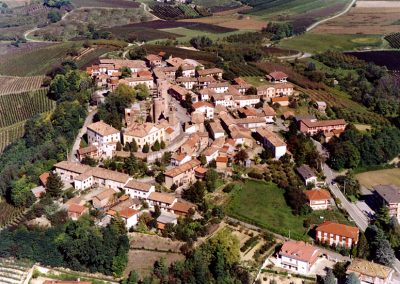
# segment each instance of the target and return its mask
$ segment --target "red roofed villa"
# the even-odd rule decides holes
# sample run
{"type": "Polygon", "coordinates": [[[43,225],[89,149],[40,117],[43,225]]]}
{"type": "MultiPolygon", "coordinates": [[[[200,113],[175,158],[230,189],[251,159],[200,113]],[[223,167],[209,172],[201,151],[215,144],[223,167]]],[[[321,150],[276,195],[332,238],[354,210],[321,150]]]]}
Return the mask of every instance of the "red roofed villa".
{"type": "Polygon", "coordinates": [[[309,202],[309,206],[314,210],[324,210],[328,208],[330,204],[331,195],[330,194],[327,190],[321,189],[312,189],[314,190],[309,190],[305,191],[305,194],[309,202]]]}
{"type": "Polygon", "coordinates": [[[320,255],[319,249],[311,245],[304,242],[296,241],[286,241],[279,252],[277,260],[279,265],[284,268],[290,270],[303,274],[307,274],[315,263],[320,255]]]}
{"type": "Polygon", "coordinates": [[[328,221],[327,221],[320,225],[316,229],[316,238],[319,242],[323,243],[327,243],[332,246],[332,245],[339,246],[337,245],[345,246],[348,248],[350,248],[358,243],[359,235],[359,229],[356,227],[328,221]]]}

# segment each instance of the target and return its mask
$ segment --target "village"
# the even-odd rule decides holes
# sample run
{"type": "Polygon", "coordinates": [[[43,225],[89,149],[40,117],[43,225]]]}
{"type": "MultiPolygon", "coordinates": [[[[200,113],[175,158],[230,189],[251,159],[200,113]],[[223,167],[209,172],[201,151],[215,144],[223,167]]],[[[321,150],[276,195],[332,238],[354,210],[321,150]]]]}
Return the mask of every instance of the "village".
{"type": "MultiPolygon", "coordinates": [[[[113,92],[121,85],[137,88],[146,89],[151,96],[145,100],[134,102],[124,113],[123,126],[121,131],[102,121],[88,121],[75,145],[83,145],[79,142],[85,135],[86,146],[75,149],[68,160],[55,163],[53,173],[46,172],[39,176],[43,185],[31,191],[39,198],[46,190],[46,182],[50,175],[57,175],[62,181],[65,189],[74,189],[74,197],[64,201],[61,207],[67,211],[69,218],[75,220],[96,209],[96,226],[106,226],[114,218],[122,218],[128,232],[136,232],[143,224],[143,220],[154,218],[149,229],[163,237],[184,218],[191,220],[200,219],[202,212],[197,204],[185,199],[185,192],[198,181],[207,180],[207,172],[216,172],[222,183],[236,175],[235,167],[238,163],[246,168],[258,167],[255,157],[266,151],[272,160],[291,159],[291,154],[281,133],[289,130],[289,124],[293,122],[299,132],[309,136],[321,134],[325,142],[344,133],[347,123],[342,119],[318,119],[314,116],[297,116],[291,111],[278,115],[276,110],[280,107],[287,107],[299,94],[295,86],[287,81],[288,75],[278,70],[265,75],[265,80],[262,86],[255,87],[239,77],[230,82],[223,79],[223,70],[218,68],[206,68],[196,60],[168,56],[161,54],[147,54],[145,60],[99,59],[99,63],[87,68],[86,73],[92,77],[98,89],[92,96],[94,112],[97,104],[103,103],[109,92],[113,92]],[[165,170],[155,176],[129,174],[106,166],[107,162],[133,158],[149,169],[155,169],[162,159],[165,170]]],[[[335,251],[350,251],[358,246],[360,231],[356,226],[327,221],[315,228],[313,244],[284,238],[278,251],[265,259],[262,269],[274,267],[292,274],[307,277],[325,276],[328,270],[333,268],[335,263],[344,259],[335,251]]],[[[330,193],[329,187],[334,183],[309,166],[304,164],[294,169],[306,188],[304,192],[310,208],[316,211],[338,207],[338,199],[330,193]]],[[[350,263],[346,273],[355,273],[363,283],[394,283],[393,276],[395,272],[392,268],[361,259],[343,258],[350,263]]],[[[400,216],[398,207],[399,197],[389,197],[391,191],[384,186],[376,189],[377,194],[389,205],[391,216],[400,216]]],[[[316,112],[325,113],[326,103],[321,101],[314,104],[316,112]]]]}

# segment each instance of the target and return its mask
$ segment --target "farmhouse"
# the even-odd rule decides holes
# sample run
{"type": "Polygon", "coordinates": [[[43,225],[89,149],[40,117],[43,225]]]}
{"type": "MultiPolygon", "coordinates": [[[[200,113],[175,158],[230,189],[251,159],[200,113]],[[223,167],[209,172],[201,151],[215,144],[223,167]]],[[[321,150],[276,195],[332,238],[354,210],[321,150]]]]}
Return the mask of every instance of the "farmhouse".
{"type": "Polygon", "coordinates": [[[206,76],[214,77],[220,80],[222,79],[223,71],[222,69],[216,68],[210,68],[212,69],[208,69],[198,70],[197,73],[199,77],[208,77],[206,76]]]}
{"type": "Polygon", "coordinates": [[[354,245],[357,245],[359,237],[359,229],[356,227],[346,225],[328,221],[320,225],[316,229],[316,239],[320,242],[338,246],[338,245],[350,248],[354,245]]]}
{"type": "Polygon", "coordinates": [[[257,130],[256,128],[255,136],[258,141],[266,148],[272,151],[273,154],[275,159],[278,159],[286,154],[287,149],[286,144],[279,136],[268,129],[266,128],[258,128],[257,130]]]}
{"type": "Polygon", "coordinates": [[[195,181],[195,176],[194,169],[198,167],[200,163],[201,162],[196,159],[194,159],[190,161],[179,166],[166,171],[164,174],[165,178],[165,184],[169,189],[174,184],[179,187],[182,186],[187,185],[190,183],[195,181]]]}
{"type": "Polygon", "coordinates": [[[313,135],[317,134],[319,132],[328,133],[334,131],[341,130],[339,131],[344,131],[346,127],[346,123],[345,120],[341,119],[331,120],[320,120],[320,121],[313,119],[304,119],[299,121],[299,127],[301,132],[313,135]]]}
{"type": "Polygon", "coordinates": [[[354,273],[358,277],[362,284],[387,284],[391,283],[394,271],[392,268],[365,260],[356,258],[351,263],[348,267],[346,272],[347,274],[354,273]]]}
{"type": "Polygon", "coordinates": [[[88,208],[82,205],[76,204],[77,203],[72,203],[68,205],[67,213],[69,218],[76,221],[77,220],[83,215],[88,213],[88,208]]]}
{"type": "Polygon", "coordinates": [[[82,148],[78,149],[77,152],[79,161],[81,161],[85,158],[87,157],[90,158],[95,159],[97,160],[100,156],[98,148],[94,145],[89,145],[89,146],[82,148]]]}
{"type": "Polygon", "coordinates": [[[235,124],[242,127],[255,131],[255,129],[260,127],[264,127],[266,126],[266,122],[264,118],[260,117],[248,117],[246,118],[239,118],[234,120],[235,124]]]}
{"type": "Polygon", "coordinates": [[[307,190],[304,192],[309,202],[309,206],[314,210],[323,210],[327,209],[330,205],[331,196],[329,192],[323,189],[315,189],[311,190],[307,190]]]}
{"type": "Polygon", "coordinates": [[[233,96],[229,94],[225,93],[217,93],[214,91],[215,95],[214,93],[211,98],[212,101],[215,105],[216,106],[231,107],[235,105],[235,101],[233,100],[233,96]]]}
{"type": "Polygon", "coordinates": [[[291,270],[303,274],[307,274],[315,263],[320,255],[321,254],[318,248],[315,247],[304,242],[294,241],[286,241],[283,245],[281,249],[278,254],[278,264],[282,267],[286,269],[291,270]]]}
{"type": "Polygon", "coordinates": [[[175,214],[167,212],[161,212],[161,214],[157,219],[157,229],[162,230],[164,230],[166,225],[168,224],[172,224],[176,225],[177,223],[177,217],[175,214]]]}
{"type": "Polygon", "coordinates": [[[95,144],[96,142],[101,149],[105,144],[113,143],[116,143],[121,141],[120,136],[120,131],[102,121],[98,121],[87,126],[87,134],[89,145],[95,144]]]}
{"type": "Polygon", "coordinates": [[[395,217],[399,222],[400,220],[400,188],[396,186],[392,185],[379,185],[373,187],[375,197],[380,201],[379,204],[386,207],[389,211],[389,216],[391,217],[395,217]]]}
{"type": "Polygon", "coordinates": [[[172,207],[170,208],[173,213],[179,216],[187,216],[190,212],[190,210],[195,210],[195,205],[188,203],[181,202],[177,201],[179,202],[174,203],[172,207]]]}

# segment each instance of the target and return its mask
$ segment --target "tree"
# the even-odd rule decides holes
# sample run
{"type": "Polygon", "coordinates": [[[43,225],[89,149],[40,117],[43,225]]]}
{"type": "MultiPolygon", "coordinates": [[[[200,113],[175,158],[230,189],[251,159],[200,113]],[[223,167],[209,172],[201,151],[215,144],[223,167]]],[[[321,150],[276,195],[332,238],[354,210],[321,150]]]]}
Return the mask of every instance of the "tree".
{"type": "Polygon", "coordinates": [[[257,95],[257,90],[256,88],[252,86],[253,87],[248,88],[245,93],[247,95],[257,95]]]}
{"type": "Polygon", "coordinates": [[[47,16],[50,21],[50,22],[55,23],[61,20],[61,15],[59,11],[51,10],[48,14],[47,16]]]}
{"type": "Polygon", "coordinates": [[[82,159],[81,163],[93,167],[97,166],[97,161],[94,159],[88,156],[86,156],[82,159]]]}
{"type": "Polygon", "coordinates": [[[129,275],[128,280],[127,278],[126,284],[137,284],[139,280],[139,277],[137,273],[133,270],[132,270],[129,275]]]}
{"type": "Polygon", "coordinates": [[[328,270],[324,278],[323,279],[323,284],[336,284],[337,282],[337,281],[333,273],[332,269],[328,269],[328,270]]]}
{"type": "Polygon", "coordinates": [[[349,274],[346,279],[345,284],[360,284],[360,280],[359,279],[356,275],[356,274],[352,272],[352,273],[349,274]]]}
{"type": "Polygon", "coordinates": [[[384,240],[380,241],[377,245],[376,250],[375,260],[380,263],[387,266],[391,266],[394,262],[395,258],[395,254],[388,240],[384,240]]]}
{"type": "Polygon", "coordinates": [[[376,215],[375,225],[384,230],[386,230],[388,227],[390,219],[389,212],[389,210],[387,206],[381,206],[381,207],[376,215]]]}
{"type": "Polygon", "coordinates": [[[152,151],[159,151],[161,149],[160,144],[158,140],[156,140],[152,147],[152,151]]]}
{"type": "Polygon", "coordinates": [[[175,73],[175,78],[177,78],[182,77],[183,73],[183,70],[181,66],[179,66],[175,73]]]}
{"type": "Polygon", "coordinates": [[[190,40],[190,43],[194,48],[199,49],[203,49],[207,47],[210,47],[213,43],[213,41],[209,38],[205,36],[197,36],[199,37],[195,37],[190,40]]]}
{"type": "Polygon", "coordinates": [[[191,112],[192,108],[193,103],[191,94],[188,93],[185,95],[184,106],[189,112],[190,110],[191,112]]]}
{"type": "Polygon", "coordinates": [[[199,158],[199,160],[203,166],[207,164],[207,160],[205,155],[203,154],[201,154],[199,158]]]}
{"type": "Polygon", "coordinates": [[[333,273],[337,279],[341,280],[346,278],[347,264],[347,262],[336,262],[333,268],[333,273]]]}
{"type": "Polygon", "coordinates": [[[146,99],[150,96],[150,92],[147,86],[148,85],[143,84],[139,84],[134,88],[135,90],[135,95],[138,100],[142,101],[146,99]]]}
{"type": "Polygon", "coordinates": [[[205,175],[204,181],[205,179],[207,189],[209,192],[213,192],[216,188],[216,182],[218,178],[218,174],[214,169],[210,168],[211,169],[208,169],[205,175]]]}
{"type": "Polygon", "coordinates": [[[48,194],[52,197],[58,197],[61,195],[62,189],[64,185],[62,181],[60,176],[56,173],[50,172],[49,176],[46,183],[46,190],[48,194]]]}
{"type": "Polygon", "coordinates": [[[161,215],[161,211],[159,206],[157,205],[155,205],[154,209],[153,218],[156,219],[161,215]]]}
{"type": "Polygon", "coordinates": [[[197,181],[187,189],[182,192],[182,197],[194,203],[199,204],[203,202],[204,197],[206,189],[205,186],[204,182],[201,181],[197,181]]]}
{"type": "Polygon", "coordinates": [[[128,52],[128,55],[131,60],[143,60],[147,55],[147,51],[143,46],[132,49],[128,52]]]}
{"type": "Polygon", "coordinates": [[[149,149],[149,145],[146,141],[146,143],[143,147],[142,152],[145,153],[149,153],[150,147],[149,149]]]}
{"type": "Polygon", "coordinates": [[[35,199],[34,195],[31,191],[31,189],[35,187],[35,184],[28,181],[25,175],[19,179],[13,182],[12,181],[11,192],[11,200],[13,204],[17,207],[23,207],[21,206],[27,207],[33,204],[35,199]]]}
{"type": "Polygon", "coordinates": [[[366,259],[369,255],[370,248],[368,242],[368,241],[364,233],[361,233],[360,235],[360,239],[358,244],[357,253],[357,257],[366,259]]]}
{"type": "Polygon", "coordinates": [[[162,139],[160,145],[161,149],[165,149],[166,147],[165,141],[163,140],[162,139]]]}
{"type": "Polygon", "coordinates": [[[132,71],[129,67],[125,66],[124,66],[120,69],[121,75],[121,77],[124,78],[131,77],[132,73],[132,71]]]}
{"type": "Polygon", "coordinates": [[[243,163],[243,165],[245,161],[249,158],[248,154],[244,149],[240,149],[235,156],[235,159],[236,163],[243,163]]]}
{"type": "Polygon", "coordinates": [[[133,152],[137,152],[138,150],[138,146],[135,139],[134,138],[130,144],[130,151],[133,152]]]}
{"type": "Polygon", "coordinates": [[[219,249],[224,256],[225,261],[228,266],[232,265],[240,260],[240,243],[237,237],[233,235],[228,229],[222,229],[216,233],[214,237],[212,237],[209,241],[210,250],[213,256],[219,249]]]}
{"type": "Polygon", "coordinates": [[[162,172],[160,173],[155,177],[155,181],[160,184],[161,184],[165,182],[165,177],[163,173],[162,172]]]}
{"type": "Polygon", "coordinates": [[[166,263],[165,258],[161,258],[161,259],[155,262],[153,269],[153,273],[160,279],[161,283],[163,283],[163,280],[167,277],[168,273],[168,267],[166,263]]]}

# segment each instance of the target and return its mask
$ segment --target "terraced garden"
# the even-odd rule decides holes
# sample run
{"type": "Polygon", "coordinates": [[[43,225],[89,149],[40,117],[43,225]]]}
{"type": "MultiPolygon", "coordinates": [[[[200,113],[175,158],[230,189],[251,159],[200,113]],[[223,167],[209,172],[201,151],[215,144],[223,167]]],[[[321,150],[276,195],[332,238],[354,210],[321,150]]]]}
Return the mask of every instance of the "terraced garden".
{"type": "Polygon", "coordinates": [[[33,263],[29,261],[23,260],[17,260],[9,258],[0,258],[0,283],[9,284],[22,284],[26,280],[29,270],[33,268],[33,263]]]}

